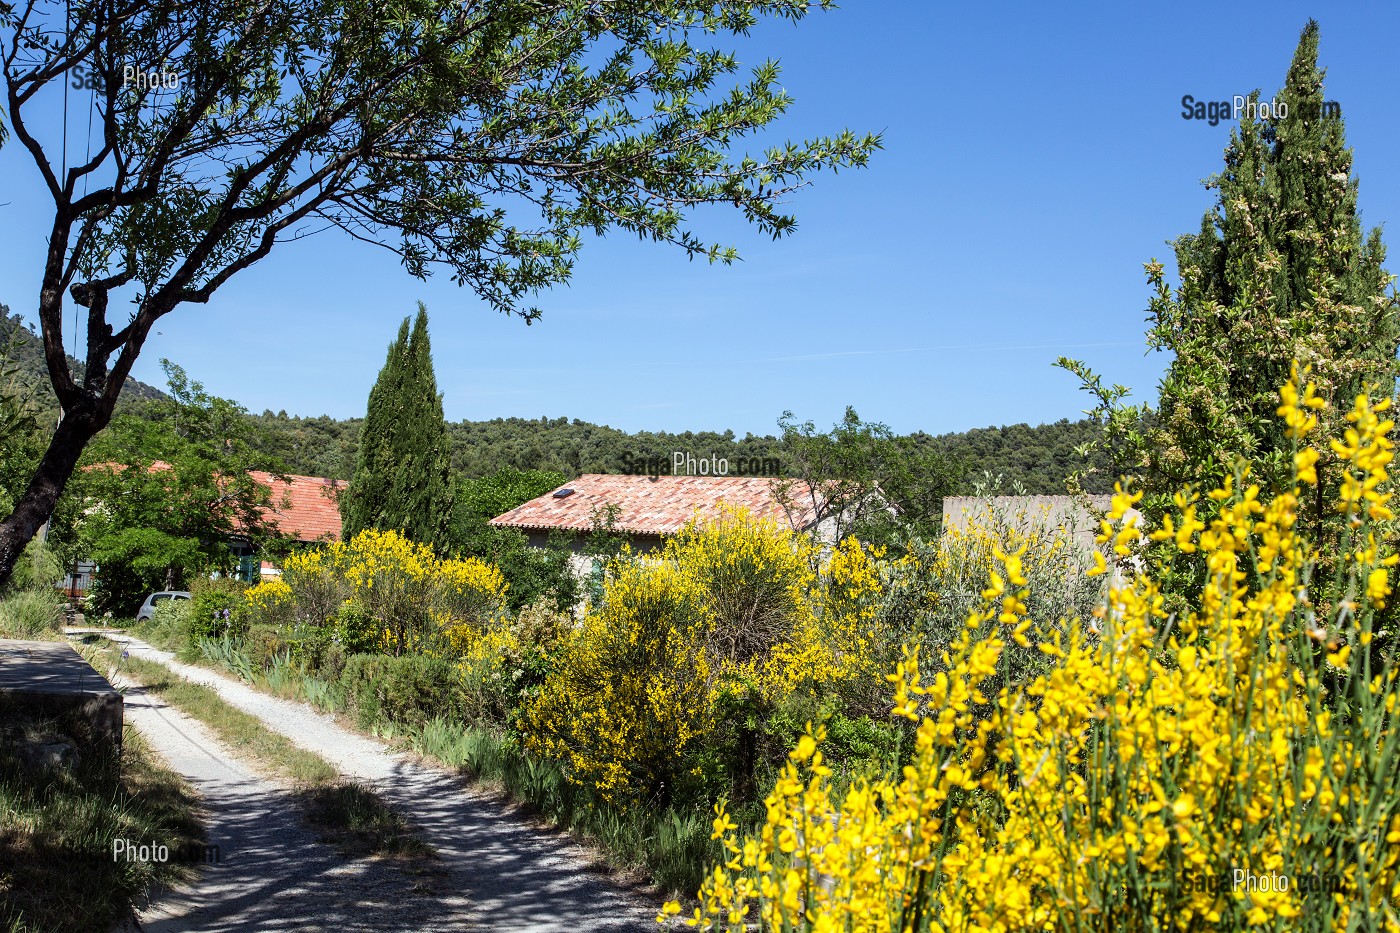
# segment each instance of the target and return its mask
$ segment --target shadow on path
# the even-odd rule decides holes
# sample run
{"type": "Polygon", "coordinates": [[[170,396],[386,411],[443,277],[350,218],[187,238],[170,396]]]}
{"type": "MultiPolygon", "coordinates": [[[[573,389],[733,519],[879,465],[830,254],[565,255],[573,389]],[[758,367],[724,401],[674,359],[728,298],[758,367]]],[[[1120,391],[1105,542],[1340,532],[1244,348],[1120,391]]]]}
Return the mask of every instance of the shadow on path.
{"type": "MultiPolygon", "coordinates": [[[[433,887],[462,896],[470,905],[471,928],[512,933],[647,933],[658,929],[655,919],[659,904],[622,888],[597,869],[587,853],[564,833],[542,830],[512,812],[506,804],[472,788],[453,772],[425,764],[338,724],[333,717],[302,703],[269,696],[231,678],[174,660],[174,656],[123,634],[104,633],[126,644],[133,655],[162,663],[183,678],[214,688],[228,703],[261,719],[268,727],[328,760],[345,776],[371,786],[439,852],[443,877],[434,879],[433,887]]],[[[337,872],[307,855],[290,852],[291,835],[281,849],[252,857],[277,859],[277,870],[239,882],[249,889],[238,894],[254,919],[263,915],[258,898],[289,901],[301,896],[297,885],[333,889],[345,876],[345,866],[337,872]]],[[[393,920],[341,919],[340,909],[321,926],[284,926],[279,929],[463,929],[460,918],[445,926],[399,918],[393,920]]],[[[285,793],[230,810],[246,833],[262,833],[261,816],[291,806],[285,793]]],[[[391,896],[377,881],[364,886],[368,894],[346,893],[344,913],[354,914],[361,902],[378,917],[377,898],[391,896]]],[[[298,908],[282,915],[313,922],[315,911],[298,908]]],[[[438,895],[445,917],[462,915],[438,895]]],[[[276,841],[264,835],[256,837],[264,848],[276,841]]],[[[184,928],[147,926],[147,930],[173,930],[184,928]]],[[[224,930],[235,927],[211,926],[198,929],[224,930]]],[[[239,924],[238,929],[262,929],[239,924]]],[[[413,902],[405,897],[401,909],[413,902]]]]}

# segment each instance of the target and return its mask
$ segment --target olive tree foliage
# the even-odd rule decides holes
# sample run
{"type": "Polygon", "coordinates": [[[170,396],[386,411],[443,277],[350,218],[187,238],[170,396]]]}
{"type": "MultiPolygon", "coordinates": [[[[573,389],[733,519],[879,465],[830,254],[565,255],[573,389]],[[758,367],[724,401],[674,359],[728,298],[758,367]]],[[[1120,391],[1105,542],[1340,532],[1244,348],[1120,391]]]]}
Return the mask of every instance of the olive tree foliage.
{"type": "Polygon", "coordinates": [[[27,150],[54,205],[45,258],[37,304],[49,373],[65,415],[26,492],[0,527],[0,580],[54,505],[85,443],[108,422],[118,393],[155,322],[186,303],[206,303],[222,285],[285,241],[330,228],[397,253],[408,273],[421,278],[442,267],[496,309],[535,320],[537,290],[568,280],[584,232],[627,231],[715,261],[733,261],[734,248],[705,241],[687,225],[692,210],[705,204],[730,204],[760,230],[777,238],[795,227],[779,204],[816,171],[864,164],[880,140],[847,132],[749,155],[732,154],[742,140],[772,123],[790,106],[774,61],[762,62],[743,77],[735,55],[715,45],[719,36],[745,34],[764,16],[798,20],[809,12],[809,0],[644,0],[622,4],[600,0],[413,0],[391,4],[362,0],[72,0],[66,3],[0,2],[0,53],[8,143],[27,150]],[[86,86],[95,111],[92,156],[70,167],[34,134],[34,111],[59,108],[64,83],[86,86]],[[65,292],[86,312],[86,365],[81,379],[68,369],[61,325],[65,292]],[[128,80],[155,71],[179,81],[128,80]]]}

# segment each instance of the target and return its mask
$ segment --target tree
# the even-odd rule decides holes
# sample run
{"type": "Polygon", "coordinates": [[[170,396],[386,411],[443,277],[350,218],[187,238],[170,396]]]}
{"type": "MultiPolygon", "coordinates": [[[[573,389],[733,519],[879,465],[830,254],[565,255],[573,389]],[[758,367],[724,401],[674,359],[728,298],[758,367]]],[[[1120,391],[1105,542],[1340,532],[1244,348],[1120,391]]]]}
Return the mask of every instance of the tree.
{"type": "Polygon", "coordinates": [[[91,447],[53,519],[64,531],[71,557],[89,558],[99,564],[95,607],[132,615],[146,592],[185,585],[194,574],[217,570],[229,574],[236,564],[229,541],[235,535],[246,537],[255,549],[264,550],[281,539],[266,510],[272,503],[270,489],[251,478],[249,470],[269,469],[275,473],[279,467],[259,452],[259,439],[240,405],[208,394],[178,366],[163,359],[171,398],[152,402],[142,415],[121,414],[91,447]]]}
{"type": "Polygon", "coordinates": [[[0,346],[0,509],[7,510],[13,506],[42,450],[42,434],[38,419],[39,407],[28,388],[21,380],[18,366],[11,361],[13,348],[12,341],[0,346]]]}
{"type": "Polygon", "coordinates": [[[743,139],[773,123],[790,105],[771,60],[730,89],[720,83],[739,68],[735,55],[710,46],[714,34],[746,35],[762,16],[801,20],[810,0],[671,0],[624,4],[564,0],[501,0],[475,5],[432,0],[407,7],[362,0],[218,0],[153,4],[138,0],[73,0],[62,7],[24,0],[0,6],[0,60],[7,92],[4,126],[31,156],[54,206],[47,250],[37,304],[49,377],[65,414],[22,497],[0,526],[0,583],[57,501],[85,446],[110,420],[119,392],[155,322],[186,303],[207,303],[227,281],[268,255],[280,242],[330,227],[397,253],[409,273],[422,279],[438,266],[502,312],[539,317],[530,295],[568,280],[585,231],[600,236],[616,228],[716,261],[731,262],[734,249],[701,240],[686,224],[691,211],[706,204],[731,204],[760,230],[778,237],[794,230],[794,218],[779,211],[784,197],[820,170],[864,165],[880,139],[844,133],[736,159],[729,154],[743,139]],[[80,68],[88,76],[97,133],[92,158],[60,167],[31,129],[31,119],[80,68]],[[86,311],[86,359],[81,377],[66,363],[62,327],[64,292],[86,311]],[[130,300],[130,313],[108,315],[113,299],[130,300]]]}
{"type": "Polygon", "coordinates": [[[525,534],[516,529],[492,527],[489,520],[564,484],[567,478],[563,473],[503,467],[493,475],[477,479],[459,478],[453,523],[454,545],[462,556],[473,556],[499,567],[508,584],[506,599],[510,609],[519,609],[548,598],[559,612],[571,612],[575,607],[580,585],[570,564],[572,535],[562,532],[551,533],[546,547],[533,547],[525,534]]]}
{"type": "Polygon", "coordinates": [[[790,517],[808,512],[814,517],[816,530],[828,526],[837,541],[853,533],[863,541],[880,545],[893,544],[910,535],[926,536],[935,532],[941,519],[942,499],[951,492],[963,474],[961,466],[931,447],[921,446],[914,438],[895,436],[884,423],[862,421],[853,407],[847,407],[844,417],[828,432],[819,432],[812,421],[798,424],[790,411],[779,419],[790,477],[775,484],[775,497],[790,517]]]}
{"type": "Polygon", "coordinates": [[[426,308],[421,304],[411,332],[406,317],[395,341],[389,348],[386,363],[370,393],[355,471],[341,502],[344,537],[348,540],[367,528],[400,531],[413,540],[444,552],[451,543],[453,500],[450,447],[432,364],[426,308]]]}
{"type": "MultiPolygon", "coordinates": [[[[1400,301],[1382,264],[1385,256],[1379,230],[1363,231],[1357,208],[1358,187],[1340,113],[1324,106],[1323,71],[1317,67],[1318,26],[1310,21],[1303,31],[1274,114],[1272,106],[1256,110],[1257,118],[1243,118],[1226,151],[1224,171],[1206,182],[1220,193],[1198,232],[1174,241],[1180,284],[1174,290],[1166,283],[1164,265],[1155,260],[1145,266],[1153,289],[1148,346],[1175,354],[1162,384],[1156,413],[1122,406],[1125,388],[1106,389],[1080,362],[1062,359],[1059,364],[1077,373],[1098,401],[1097,412],[1130,469],[1147,483],[1149,515],[1165,508],[1171,494],[1188,483],[1212,487],[1236,467],[1236,457],[1242,455],[1256,481],[1273,488],[1292,481],[1292,446],[1277,415],[1279,387],[1288,379],[1294,360],[1307,367],[1331,409],[1323,424],[1323,436],[1338,436],[1355,395],[1368,389],[1389,397],[1394,392],[1400,336],[1400,301]]],[[[1326,456],[1318,464],[1318,498],[1310,518],[1321,523],[1324,490],[1335,461],[1326,456]]]]}

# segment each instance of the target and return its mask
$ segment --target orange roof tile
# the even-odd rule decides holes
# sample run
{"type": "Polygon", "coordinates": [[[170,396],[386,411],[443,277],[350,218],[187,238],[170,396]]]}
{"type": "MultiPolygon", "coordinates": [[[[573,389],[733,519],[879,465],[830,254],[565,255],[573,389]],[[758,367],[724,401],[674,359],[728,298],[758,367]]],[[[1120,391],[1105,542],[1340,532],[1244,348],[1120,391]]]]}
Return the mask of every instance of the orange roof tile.
{"type": "MultiPolygon", "coordinates": [[[[573,494],[559,499],[549,492],[489,521],[492,526],[541,531],[556,530],[591,531],[593,510],[610,503],[620,506],[617,529],[628,534],[672,535],[698,515],[704,518],[718,517],[722,504],[747,508],[754,515],[773,518],[786,525],[790,519],[774,497],[775,479],[749,477],[671,476],[586,474],[560,488],[574,489],[573,494]]],[[[792,492],[803,512],[792,517],[791,524],[801,531],[813,523],[808,485],[795,480],[792,492]]]]}
{"type": "Polygon", "coordinates": [[[249,475],[258,482],[270,488],[272,507],[264,512],[263,519],[275,523],[280,531],[300,541],[340,540],[342,528],[336,496],[348,486],[345,481],[298,475],[288,475],[289,482],[278,479],[272,474],[261,471],[250,471],[249,475]]]}

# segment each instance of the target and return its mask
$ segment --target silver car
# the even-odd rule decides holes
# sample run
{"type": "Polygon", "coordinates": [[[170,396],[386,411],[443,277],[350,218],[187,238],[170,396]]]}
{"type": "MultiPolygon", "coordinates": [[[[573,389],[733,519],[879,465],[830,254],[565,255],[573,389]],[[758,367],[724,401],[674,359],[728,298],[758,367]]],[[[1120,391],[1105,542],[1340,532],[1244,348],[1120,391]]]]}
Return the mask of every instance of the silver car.
{"type": "Polygon", "coordinates": [[[192,597],[188,591],[159,591],[149,595],[143,603],[136,616],[137,621],[146,621],[153,617],[156,606],[162,601],[171,599],[180,600],[188,600],[192,597]]]}

